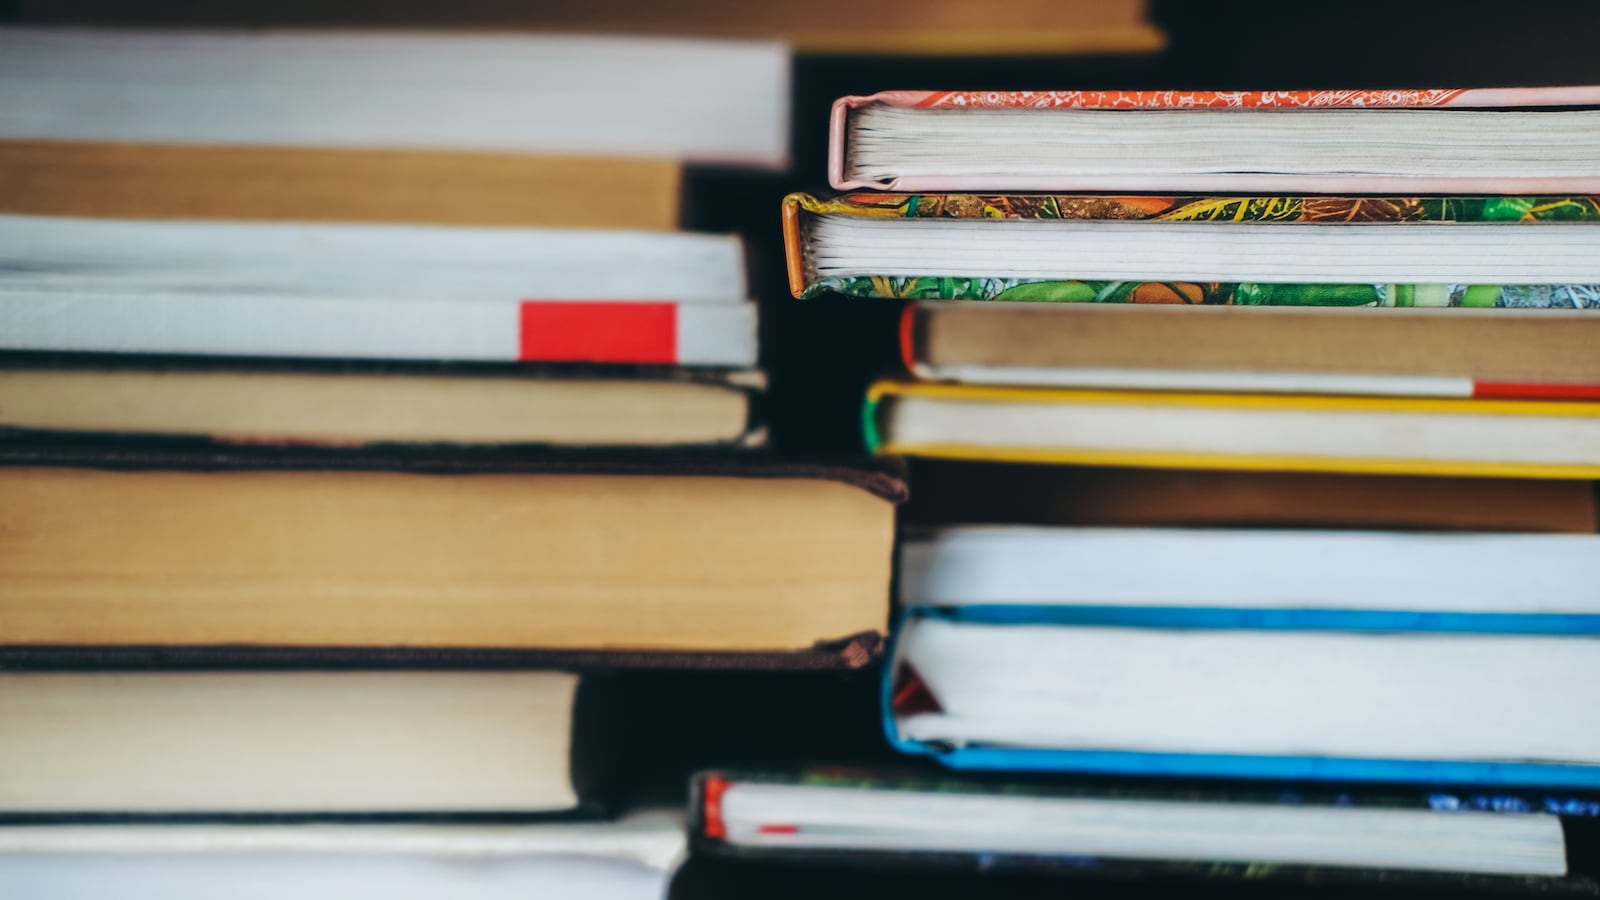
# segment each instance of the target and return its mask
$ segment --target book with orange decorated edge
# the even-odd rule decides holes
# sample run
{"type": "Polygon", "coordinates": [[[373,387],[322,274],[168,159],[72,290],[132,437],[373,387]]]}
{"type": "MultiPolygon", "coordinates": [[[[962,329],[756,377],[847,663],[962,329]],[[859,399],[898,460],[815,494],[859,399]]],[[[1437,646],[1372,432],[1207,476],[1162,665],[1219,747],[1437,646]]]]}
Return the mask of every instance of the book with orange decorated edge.
{"type": "Polygon", "coordinates": [[[1223,394],[1018,388],[883,381],[870,387],[862,413],[866,445],[875,454],[956,459],[1194,469],[1336,472],[1570,479],[1600,479],[1600,402],[1223,394]]]}
{"type": "Polygon", "coordinates": [[[791,193],[782,206],[790,290],[800,298],[823,292],[897,299],[1316,307],[1441,307],[1534,310],[1600,310],[1600,197],[1592,195],[1512,196],[1342,196],[1005,194],[856,192],[829,199],[791,193]]]}
{"type": "Polygon", "coordinates": [[[1400,89],[1283,91],[893,91],[841,98],[832,108],[829,181],[837,189],[937,190],[1248,191],[1364,192],[1600,192],[1600,86],[1488,89],[1400,89]]]}

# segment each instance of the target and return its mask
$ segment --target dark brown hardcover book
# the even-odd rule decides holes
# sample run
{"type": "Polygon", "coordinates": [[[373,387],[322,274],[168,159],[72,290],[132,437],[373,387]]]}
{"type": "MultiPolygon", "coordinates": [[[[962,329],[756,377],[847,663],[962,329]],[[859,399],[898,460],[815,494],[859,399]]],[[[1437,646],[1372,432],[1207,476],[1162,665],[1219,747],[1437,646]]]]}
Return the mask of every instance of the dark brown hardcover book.
{"type": "Polygon", "coordinates": [[[895,504],[907,494],[903,482],[887,471],[697,455],[568,457],[493,450],[214,448],[0,444],[0,616],[7,624],[0,661],[43,668],[115,665],[668,666],[855,668],[874,658],[886,628],[895,504]]]}

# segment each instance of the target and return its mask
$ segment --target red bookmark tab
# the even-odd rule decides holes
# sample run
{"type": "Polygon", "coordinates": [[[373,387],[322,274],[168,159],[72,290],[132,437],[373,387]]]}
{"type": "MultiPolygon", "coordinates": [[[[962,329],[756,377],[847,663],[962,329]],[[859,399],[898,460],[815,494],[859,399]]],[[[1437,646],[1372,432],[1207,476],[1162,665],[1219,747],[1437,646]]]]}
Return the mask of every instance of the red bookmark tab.
{"type": "Polygon", "coordinates": [[[1582,384],[1491,382],[1474,382],[1473,398],[1488,399],[1569,400],[1578,401],[1600,401],[1600,384],[1582,384]]]}
{"type": "Polygon", "coordinates": [[[706,837],[712,839],[725,839],[727,835],[725,822],[722,816],[722,798],[729,786],[728,780],[718,775],[710,775],[705,778],[702,788],[703,794],[703,830],[706,837]]]}
{"type": "Polygon", "coordinates": [[[534,362],[576,362],[650,364],[677,364],[677,303],[667,302],[571,301],[523,301],[520,307],[520,360],[534,362]]]}

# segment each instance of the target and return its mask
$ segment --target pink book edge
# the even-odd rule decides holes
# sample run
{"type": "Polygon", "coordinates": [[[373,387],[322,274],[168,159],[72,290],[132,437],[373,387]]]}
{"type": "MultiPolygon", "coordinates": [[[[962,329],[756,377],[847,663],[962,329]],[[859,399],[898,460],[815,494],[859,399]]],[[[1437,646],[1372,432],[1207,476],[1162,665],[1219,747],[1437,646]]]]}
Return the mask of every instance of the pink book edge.
{"type": "MultiPolygon", "coordinates": [[[[1095,109],[1248,108],[1421,108],[1438,107],[1477,108],[1600,105],[1600,85],[1579,86],[1459,89],[1385,89],[1297,91],[1052,91],[1030,92],[939,91],[887,91],[865,96],[844,96],[833,103],[830,125],[828,169],[830,185],[837,190],[956,190],[969,186],[946,179],[902,179],[886,182],[847,180],[844,175],[848,111],[873,103],[906,108],[1066,108],[1095,109]]],[[[1180,182],[1164,179],[1148,184],[1135,180],[1112,183],[1008,184],[986,181],[983,189],[1088,190],[1242,190],[1246,184],[1268,189],[1295,186],[1310,191],[1353,189],[1371,191],[1387,190],[1588,191],[1593,187],[1574,188],[1568,180],[1549,188],[1551,181],[1498,181],[1442,179],[1383,182],[1384,187],[1361,187],[1361,181],[1305,179],[1292,182],[1244,180],[1214,181],[1204,177],[1180,182]]]]}

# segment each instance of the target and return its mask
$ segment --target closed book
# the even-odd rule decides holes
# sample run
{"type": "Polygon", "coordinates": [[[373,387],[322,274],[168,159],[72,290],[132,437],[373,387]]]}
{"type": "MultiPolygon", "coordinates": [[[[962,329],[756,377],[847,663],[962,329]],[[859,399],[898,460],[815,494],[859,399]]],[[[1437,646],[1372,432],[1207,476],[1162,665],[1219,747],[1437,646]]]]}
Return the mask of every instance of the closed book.
{"type": "Polygon", "coordinates": [[[1225,470],[1591,479],[1600,473],[1600,403],[1452,398],[1335,397],[1017,388],[885,381],[870,387],[863,414],[867,445],[877,453],[968,460],[1225,470]]]}
{"type": "Polygon", "coordinates": [[[751,367],[757,360],[756,309],[746,296],[743,246],[736,236],[618,230],[183,220],[121,220],[42,216],[0,216],[0,350],[235,356],[502,362],[576,362],[751,367]]]}
{"type": "Polygon", "coordinates": [[[0,815],[7,823],[121,819],[221,819],[262,821],[341,817],[381,819],[438,816],[568,817],[592,813],[608,776],[605,763],[616,748],[605,732],[627,719],[624,708],[601,699],[569,673],[532,671],[101,671],[7,671],[0,687],[0,815]]]}
{"type": "Polygon", "coordinates": [[[540,155],[522,153],[28,140],[0,140],[0,213],[138,219],[222,219],[671,230],[680,222],[682,166],[675,161],[641,158],[540,155]]]}
{"type": "Polygon", "coordinates": [[[638,157],[777,170],[788,165],[790,51],[779,41],[350,29],[93,29],[11,26],[0,30],[0,138],[17,140],[521,153],[638,157]]]}
{"type": "Polygon", "coordinates": [[[442,896],[471,900],[530,895],[579,896],[601,900],[659,900],[685,845],[681,813],[646,809],[611,822],[551,823],[451,823],[99,824],[0,827],[0,879],[32,898],[52,900],[112,893],[122,896],[193,900],[225,894],[245,900],[264,900],[288,895],[357,897],[378,894],[396,900],[420,900],[442,896]]]}
{"type": "Polygon", "coordinates": [[[1104,90],[1030,91],[892,91],[838,100],[833,107],[828,178],[835,189],[1143,191],[1274,191],[1390,193],[1500,192],[1518,194],[1600,190],[1594,136],[1600,124],[1600,86],[1469,89],[1460,88],[1269,91],[1104,90]]]}
{"type": "Polygon", "coordinates": [[[1589,794],[1314,788],[1275,790],[1235,783],[1167,784],[1127,780],[1021,781],[876,770],[822,768],[793,773],[706,771],[695,777],[691,825],[697,849],[712,855],[756,862],[930,870],[958,876],[963,871],[1069,879],[1081,886],[1096,879],[1272,883],[1283,889],[1297,884],[1595,894],[1598,804],[1589,794]]]}
{"type": "Polygon", "coordinates": [[[1287,307],[1436,307],[1456,309],[1595,310],[1600,271],[1591,261],[1600,239],[1600,208],[1592,196],[1343,197],[1234,195],[1114,196],[1071,194],[854,194],[829,199],[794,193],[783,202],[790,288],[797,297],[828,291],[854,296],[925,300],[964,300],[1106,304],[1170,304],[1287,307]]]}
{"type": "Polygon", "coordinates": [[[18,354],[0,358],[0,440],[131,439],[239,444],[358,446],[387,444],[508,445],[613,448],[738,448],[762,446],[766,438],[760,410],[766,380],[762,372],[649,367],[602,367],[278,362],[121,356],[18,354]]]}
{"type": "Polygon", "coordinates": [[[586,32],[782,38],[802,54],[858,53],[895,56],[1008,55],[1150,52],[1161,48],[1164,35],[1146,19],[1145,0],[1102,2],[1030,0],[997,7],[968,0],[941,0],[937,3],[885,2],[874,4],[871,17],[859,17],[857,8],[841,0],[796,7],[780,4],[734,4],[718,0],[607,0],[580,6],[530,5],[500,0],[380,2],[343,2],[335,6],[311,2],[242,3],[200,8],[180,2],[143,3],[136,7],[93,0],[20,4],[20,19],[40,23],[206,26],[365,26],[518,28],[586,32]]]}
{"type": "Polygon", "coordinates": [[[1364,528],[1452,531],[1595,533],[1599,521],[1593,482],[1580,480],[1386,475],[1284,471],[1244,471],[1032,464],[922,458],[909,461],[909,477],[919,487],[901,513],[904,525],[997,525],[1364,528]]]}
{"type": "Polygon", "coordinates": [[[980,527],[944,529],[906,542],[902,550],[899,586],[903,608],[884,685],[885,728],[900,749],[934,756],[956,768],[1094,772],[1130,775],[1541,786],[1600,787],[1600,761],[1592,751],[1600,720],[1580,688],[1600,672],[1600,607],[1593,592],[1595,535],[1549,535],[980,527]]]}
{"type": "Polygon", "coordinates": [[[1088,304],[976,304],[920,302],[906,306],[901,331],[901,353],[908,371],[921,380],[1022,386],[1403,396],[1498,397],[1600,399],[1600,358],[1590,350],[1600,339],[1600,320],[1579,316],[1523,316],[1515,313],[1459,316],[1423,309],[1392,309],[1375,316],[1354,310],[1265,307],[1248,310],[1088,304]]]}
{"type": "Polygon", "coordinates": [[[638,666],[857,668],[874,659],[886,625],[894,511],[906,488],[894,475],[878,470],[696,455],[553,455],[501,450],[134,447],[80,443],[51,446],[24,442],[0,446],[5,535],[0,540],[0,610],[8,624],[0,657],[32,666],[244,664],[638,666]]]}

